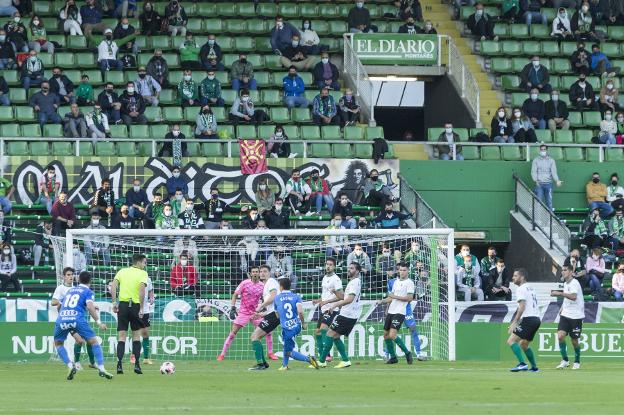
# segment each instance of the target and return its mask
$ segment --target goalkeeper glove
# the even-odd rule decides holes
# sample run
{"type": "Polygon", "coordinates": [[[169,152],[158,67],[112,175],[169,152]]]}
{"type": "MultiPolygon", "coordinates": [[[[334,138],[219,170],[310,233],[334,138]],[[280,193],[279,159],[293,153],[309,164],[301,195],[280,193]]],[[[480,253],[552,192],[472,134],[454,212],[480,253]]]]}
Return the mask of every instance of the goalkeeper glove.
{"type": "Polygon", "coordinates": [[[237,312],[236,307],[232,307],[232,308],[229,313],[229,317],[231,320],[235,320],[237,316],[237,312]]]}

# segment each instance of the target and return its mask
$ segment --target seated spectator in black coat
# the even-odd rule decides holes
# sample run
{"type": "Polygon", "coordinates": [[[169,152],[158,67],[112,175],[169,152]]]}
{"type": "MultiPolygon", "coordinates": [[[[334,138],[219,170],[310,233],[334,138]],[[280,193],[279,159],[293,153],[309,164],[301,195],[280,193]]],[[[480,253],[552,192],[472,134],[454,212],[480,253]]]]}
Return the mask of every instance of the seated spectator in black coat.
{"type": "Polygon", "coordinates": [[[569,114],[566,103],[560,100],[560,92],[557,90],[553,90],[551,94],[551,100],[545,102],[545,115],[544,117],[547,123],[549,129],[553,134],[557,129],[568,130],[570,126],[570,123],[568,119],[569,114]]]}
{"type": "Polygon", "coordinates": [[[326,51],[321,54],[321,61],[315,65],[313,70],[314,84],[320,89],[324,87],[328,87],[334,90],[340,90],[340,85],[338,82],[340,75],[338,69],[329,59],[329,55],[326,51]]]}
{"type": "Polygon", "coordinates": [[[579,111],[582,111],[586,109],[591,110],[598,110],[598,105],[592,85],[586,81],[586,74],[580,74],[577,82],[574,83],[570,88],[569,95],[570,105],[574,107],[579,111]]]}
{"type": "Polygon", "coordinates": [[[512,294],[509,285],[510,279],[509,270],[505,267],[505,263],[503,259],[499,258],[496,263],[496,268],[492,269],[487,280],[482,281],[486,300],[498,300],[511,301],[512,294]]]}
{"type": "Polygon", "coordinates": [[[498,40],[498,36],[494,36],[495,21],[489,14],[485,13],[483,4],[479,2],[475,4],[475,13],[469,16],[467,23],[468,28],[474,36],[482,40],[488,39],[491,40],[498,40]]]}
{"type": "Polygon", "coordinates": [[[520,87],[527,92],[534,88],[538,89],[539,92],[549,93],[553,90],[549,82],[550,78],[548,69],[540,63],[540,56],[535,55],[531,58],[531,62],[523,68],[520,74],[520,81],[521,79],[520,87]]]}

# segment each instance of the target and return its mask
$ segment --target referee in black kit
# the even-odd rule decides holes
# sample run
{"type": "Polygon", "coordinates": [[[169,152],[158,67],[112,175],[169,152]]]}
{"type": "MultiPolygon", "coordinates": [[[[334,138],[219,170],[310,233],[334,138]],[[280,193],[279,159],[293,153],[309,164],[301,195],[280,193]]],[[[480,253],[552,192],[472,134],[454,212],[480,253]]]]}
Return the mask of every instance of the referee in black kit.
{"type": "Polygon", "coordinates": [[[118,360],[117,367],[117,374],[123,374],[122,362],[125,352],[125,347],[129,324],[132,331],[132,353],[135,357],[135,363],[134,372],[137,374],[143,374],[139,362],[141,350],[141,329],[145,326],[142,319],[143,311],[143,305],[147,283],[148,275],[145,270],[146,264],[146,256],[142,254],[134,254],[132,258],[132,266],[121,269],[115,276],[111,284],[111,289],[113,308],[113,312],[118,314],[118,320],[117,329],[118,333],[117,356],[118,360]],[[117,302],[117,290],[119,287],[119,302],[117,302]]]}

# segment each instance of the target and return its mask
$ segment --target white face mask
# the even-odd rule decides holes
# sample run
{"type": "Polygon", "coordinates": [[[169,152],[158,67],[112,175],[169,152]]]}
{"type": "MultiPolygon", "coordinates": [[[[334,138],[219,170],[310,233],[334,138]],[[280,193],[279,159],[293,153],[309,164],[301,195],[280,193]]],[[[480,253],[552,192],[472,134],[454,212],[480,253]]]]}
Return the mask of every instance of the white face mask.
{"type": "Polygon", "coordinates": [[[281,131],[277,131],[275,134],[276,137],[281,137],[283,136],[283,132],[281,131]]]}
{"type": "Polygon", "coordinates": [[[168,217],[171,216],[172,213],[171,210],[167,210],[163,212],[164,216],[168,217]]]}
{"type": "Polygon", "coordinates": [[[133,188],[135,192],[139,192],[140,190],[140,186],[133,186],[133,188]]]}
{"type": "Polygon", "coordinates": [[[186,81],[190,81],[192,78],[192,76],[188,75],[184,75],[184,80],[186,81]]]}
{"type": "Polygon", "coordinates": [[[582,6],[582,11],[583,13],[587,13],[589,9],[589,7],[587,6],[582,6]]]}
{"type": "Polygon", "coordinates": [[[282,209],[282,205],[275,205],[275,211],[279,213],[279,211],[280,213],[282,209]]]}
{"type": "Polygon", "coordinates": [[[172,130],[172,135],[176,137],[178,137],[180,133],[180,130],[172,130]]]}
{"type": "Polygon", "coordinates": [[[180,173],[179,172],[177,173],[173,173],[173,177],[177,179],[178,178],[180,177],[180,173]]]}
{"type": "Polygon", "coordinates": [[[303,28],[305,29],[303,30],[308,30],[310,26],[308,23],[304,23],[303,28]]]}
{"type": "Polygon", "coordinates": [[[505,267],[497,267],[499,266],[496,267],[498,272],[500,273],[503,272],[504,268],[505,267]]]}
{"type": "Polygon", "coordinates": [[[390,254],[392,253],[388,252],[383,252],[383,256],[386,257],[390,257],[390,254]]]}
{"type": "Polygon", "coordinates": [[[215,79],[215,75],[210,75],[206,77],[210,80],[214,80],[215,79]]]}
{"type": "Polygon", "coordinates": [[[362,2],[357,2],[356,5],[356,7],[361,8],[363,7],[364,3],[362,2]]]}
{"type": "Polygon", "coordinates": [[[542,157],[546,157],[547,155],[547,151],[543,150],[539,152],[540,156],[542,157]]]}
{"type": "Polygon", "coordinates": [[[186,208],[187,211],[189,211],[193,210],[194,206],[192,205],[187,205],[186,208]]]}
{"type": "Polygon", "coordinates": [[[447,134],[449,135],[452,134],[453,130],[452,128],[445,128],[446,135],[447,134]]]}
{"type": "Polygon", "coordinates": [[[13,21],[16,23],[19,23],[21,19],[20,17],[14,17],[13,21]]]}
{"type": "Polygon", "coordinates": [[[521,114],[521,112],[514,112],[514,116],[517,118],[520,118],[521,114]]]}
{"type": "Polygon", "coordinates": [[[538,94],[531,94],[530,97],[533,101],[536,101],[538,98],[538,94]]]}
{"type": "Polygon", "coordinates": [[[612,90],[614,87],[614,85],[612,84],[607,84],[607,88],[608,90],[612,90]]]}
{"type": "Polygon", "coordinates": [[[552,95],[552,97],[551,97],[554,102],[555,100],[555,102],[559,100],[559,95],[552,95]]]}
{"type": "Polygon", "coordinates": [[[33,24],[36,26],[40,25],[39,24],[39,20],[33,20],[33,24]]]}
{"type": "Polygon", "coordinates": [[[11,250],[10,252],[10,249],[5,249],[4,248],[3,253],[6,255],[10,254],[11,250]]]}
{"type": "Polygon", "coordinates": [[[243,102],[247,102],[249,101],[249,97],[248,96],[245,96],[241,97],[241,99],[243,102]]]}
{"type": "Polygon", "coordinates": [[[327,58],[322,58],[321,60],[323,64],[327,64],[329,61],[329,59],[327,58]]]}
{"type": "Polygon", "coordinates": [[[181,260],[180,262],[181,266],[187,266],[188,262],[188,260],[181,260]]]}
{"type": "Polygon", "coordinates": [[[605,120],[607,121],[611,121],[612,117],[612,115],[608,114],[605,115],[605,120]]]}
{"type": "Polygon", "coordinates": [[[183,199],[183,195],[175,195],[176,200],[181,201],[183,199]]]}
{"type": "Polygon", "coordinates": [[[499,111],[498,114],[499,117],[501,118],[505,117],[505,112],[503,111],[499,111]]]}
{"type": "Polygon", "coordinates": [[[100,219],[93,219],[92,221],[92,225],[94,226],[98,226],[100,221],[98,220],[100,219]]]}
{"type": "Polygon", "coordinates": [[[128,29],[129,25],[127,24],[122,24],[122,28],[125,30],[128,29]]]}
{"type": "Polygon", "coordinates": [[[278,29],[282,29],[284,25],[283,22],[276,22],[276,26],[278,29]]]}
{"type": "Polygon", "coordinates": [[[297,47],[299,45],[299,41],[292,41],[292,45],[293,47],[297,47]]]}
{"type": "Polygon", "coordinates": [[[426,30],[430,30],[432,29],[432,25],[430,24],[426,24],[425,26],[426,30]]]}
{"type": "Polygon", "coordinates": [[[620,123],[624,123],[624,118],[622,117],[618,117],[617,121],[620,123]]]}
{"type": "Polygon", "coordinates": [[[135,92],[135,88],[133,87],[129,87],[128,86],[127,91],[129,94],[133,94],[135,92]]]}
{"type": "Polygon", "coordinates": [[[532,61],[534,67],[539,67],[540,65],[540,61],[538,60],[534,60],[536,61],[532,61]]]}
{"type": "Polygon", "coordinates": [[[265,189],[266,191],[267,185],[265,184],[260,184],[259,187],[259,189],[264,191],[265,189]]]}

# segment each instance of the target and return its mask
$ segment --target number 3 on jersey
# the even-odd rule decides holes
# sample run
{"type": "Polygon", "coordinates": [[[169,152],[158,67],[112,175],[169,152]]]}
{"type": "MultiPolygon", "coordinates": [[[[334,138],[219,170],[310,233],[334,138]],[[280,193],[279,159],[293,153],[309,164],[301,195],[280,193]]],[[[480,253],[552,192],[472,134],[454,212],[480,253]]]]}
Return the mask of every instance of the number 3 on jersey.
{"type": "Polygon", "coordinates": [[[285,303],[284,306],[284,308],[286,312],[286,317],[289,319],[293,318],[294,314],[293,313],[292,305],[289,303],[285,303]]]}

